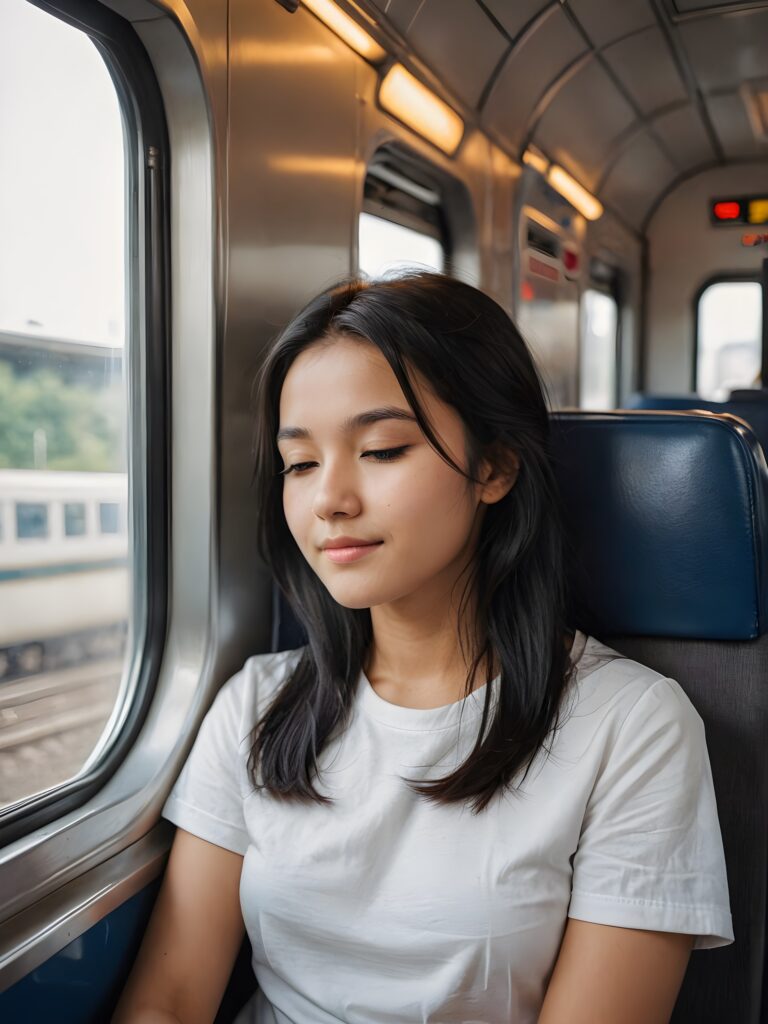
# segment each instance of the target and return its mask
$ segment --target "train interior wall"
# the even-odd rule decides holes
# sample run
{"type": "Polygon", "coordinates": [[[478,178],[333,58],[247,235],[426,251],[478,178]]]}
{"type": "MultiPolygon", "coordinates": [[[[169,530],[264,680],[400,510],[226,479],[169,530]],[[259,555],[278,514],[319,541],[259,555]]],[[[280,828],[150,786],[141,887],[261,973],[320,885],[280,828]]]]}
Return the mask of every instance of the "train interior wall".
{"type": "Polygon", "coordinates": [[[707,281],[716,276],[760,275],[764,249],[741,245],[741,237],[750,229],[742,225],[714,225],[708,216],[711,200],[720,196],[760,194],[766,190],[766,163],[754,163],[711,168],[684,181],[662,200],[650,220],[647,231],[649,260],[646,331],[646,390],[652,393],[682,394],[693,390],[693,378],[696,295],[707,281]]]}
{"type": "MultiPolygon", "coordinates": [[[[164,0],[162,7],[135,0],[110,0],[114,11],[132,19],[155,67],[164,97],[173,157],[171,231],[173,298],[172,364],[174,383],[172,565],[168,645],[155,703],[130,758],[108,783],[109,814],[98,815],[104,796],[76,812],[90,814],[93,830],[80,859],[91,866],[138,842],[157,819],[161,803],[189,748],[191,735],[219,686],[252,652],[268,648],[271,583],[256,557],[253,525],[257,512],[251,488],[251,386],[261,353],[275,333],[310,296],[357,268],[357,233],[367,165],[382,147],[399,147],[431,169],[441,184],[456,274],[488,291],[530,330],[533,347],[544,334],[545,303],[531,306],[520,275],[526,246],[516,227],[525,207],[537,211],[580,255],[567,298],[549,300],[572,305],[589,285],[593,260],[614,269],[620,286],[619,405],[642,384],[659,391],[689,391],[693,336],[693,295],[704,280],[716,272],[754,269],[754,254],[737,246],[737,228],[713,229],[705,216],[712,193],[757,191],[764,186],[764,166],[709,170],[680,185],[659,205],[644,236],[608,211],[596,222],[583,221],[530,169],[522,168],[481,132],[470,130],[456,159],[450,159],[386,115],[377,104],[377,73],[311,16],[292,18],[278,4],[231,0],[228,7],[203,0],[164,0]]],[[[33,941],[23,957],[28,976],[99,920],[96,909],[68,928],[66,903],[55,907],[60,919],[36,950],[33,941]]],[[[56,888],[78,880],[78,870],[58,863],[58,877],[15,906],[21,917],[56,888]]],[[[575,342],[546,369],[553,377],[573,371],[575,342]]],[[[149,882],[146,870],[120,889],[119,902],[125,903],[149,882]]],[[[107,884],[82,872],[80,903],[107,884]]],[[[45,862],[44,835],[30,864],[45,862]]],[[[156,876],[161,860],[153,849],[152,872],[156,876]]]]}

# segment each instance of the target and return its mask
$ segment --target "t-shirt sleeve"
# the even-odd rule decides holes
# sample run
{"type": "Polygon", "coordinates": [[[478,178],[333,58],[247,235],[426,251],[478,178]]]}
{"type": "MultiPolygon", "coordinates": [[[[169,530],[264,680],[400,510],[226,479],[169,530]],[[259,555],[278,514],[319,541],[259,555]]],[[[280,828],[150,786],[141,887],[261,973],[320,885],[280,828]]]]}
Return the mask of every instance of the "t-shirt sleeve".
{"type": "Polygon", "coordinates": [[[224,684],[204,718],[190,754],[162,810],[163,816],[185,830],[207,841],[242,855],[246,853],[249,841],[244,815],[243,776],[246,770],[249,740],[247,727],[243,721],[244,690],[250,681],[247,662],[243,669],[224,684]]]}
{"type": "Polygon", "coordinates": [[[650,686],[634,704],[606,755],[589,799],[573,864],[572,893],[568,916],[585,921],[624,927],[695,935],[694,950],[731,944],[733,936],[725,862],[709,759],[702,720],[679,685],[663,677],[650,686]]]}

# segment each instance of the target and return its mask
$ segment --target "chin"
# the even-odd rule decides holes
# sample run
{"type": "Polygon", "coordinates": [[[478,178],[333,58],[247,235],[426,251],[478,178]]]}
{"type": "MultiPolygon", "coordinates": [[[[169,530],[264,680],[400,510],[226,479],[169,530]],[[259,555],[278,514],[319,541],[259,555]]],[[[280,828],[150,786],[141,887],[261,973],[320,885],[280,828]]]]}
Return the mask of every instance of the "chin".
{"type": "Polygon", "coordinates": [[[349,581],[341,581],[337,580],[330,583],[324,580],[325,585],[332,598],[341,606],[353,610],[368,609],[393,602],[404,596],[402,587],[386,587],[380,583],[372,585],[360,580],[356,585],[349,581]]]}
{"type": "Polygon", "coordinates": [[[348,587],[336,585],[332,587],[325,583],[327,590],[335,602],[341,606],[353,610],[369,609],[373,604],[379,603],[378,594],[374,594],[371,588],[363,586],[353,587],[348,587]]]}

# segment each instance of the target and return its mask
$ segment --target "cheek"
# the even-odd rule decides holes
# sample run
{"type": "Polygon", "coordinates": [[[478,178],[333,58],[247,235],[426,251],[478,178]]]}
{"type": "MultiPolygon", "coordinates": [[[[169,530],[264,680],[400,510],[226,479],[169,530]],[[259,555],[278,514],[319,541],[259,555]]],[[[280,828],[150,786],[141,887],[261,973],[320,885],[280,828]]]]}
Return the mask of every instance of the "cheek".
{"type": "Polygon", "coordinates": [[[303,535],[306,531],[307,505],[306,495],[302,498],[297,492],[296,488],[284,487],[283,498],[283,509],[287,525],[296,542],[301,546],[303,541],[303,535]]]}
{"type": "Polygon", "coordinates": [[[399,532],[404,542],[412,538],[428,548],[443,547],[447,544],[461,545],[469,532],[474,514],[474,507],[467,486],[466,480],[441,462],[436,465],[431,459],[421,472],[401,481],[396,493],[388,497],[387,517],[393,527],[393,532],[399,532]]]}

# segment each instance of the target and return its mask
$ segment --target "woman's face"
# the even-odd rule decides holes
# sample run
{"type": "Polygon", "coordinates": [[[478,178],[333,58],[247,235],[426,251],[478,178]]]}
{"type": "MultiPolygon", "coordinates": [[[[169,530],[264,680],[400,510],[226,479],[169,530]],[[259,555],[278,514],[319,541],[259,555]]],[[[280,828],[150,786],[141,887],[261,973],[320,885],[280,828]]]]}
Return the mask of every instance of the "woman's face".
{"type": "MultiPolygon", "coordinates": [[[[349,608],[368,608],[436,590],[442,580],[450,586],[472,555],[481,520],[483,501],[498,500],[511,484],[495,497],[494,485],[471,485],[431,448],[414,417],[391,368],[375,345],[341,336],[306,348],[290,366],[281,394],[278,445],[285,468],[283,502],[287,524],[302,553],[337,602],[349,608]],[[342,547],[327,548],[341,538],[342,547]]],[[[463,425],[457,412],[429,392],[417,376],[414,386],[437,438],[457,464],[467,467],[463,425]]]]}

